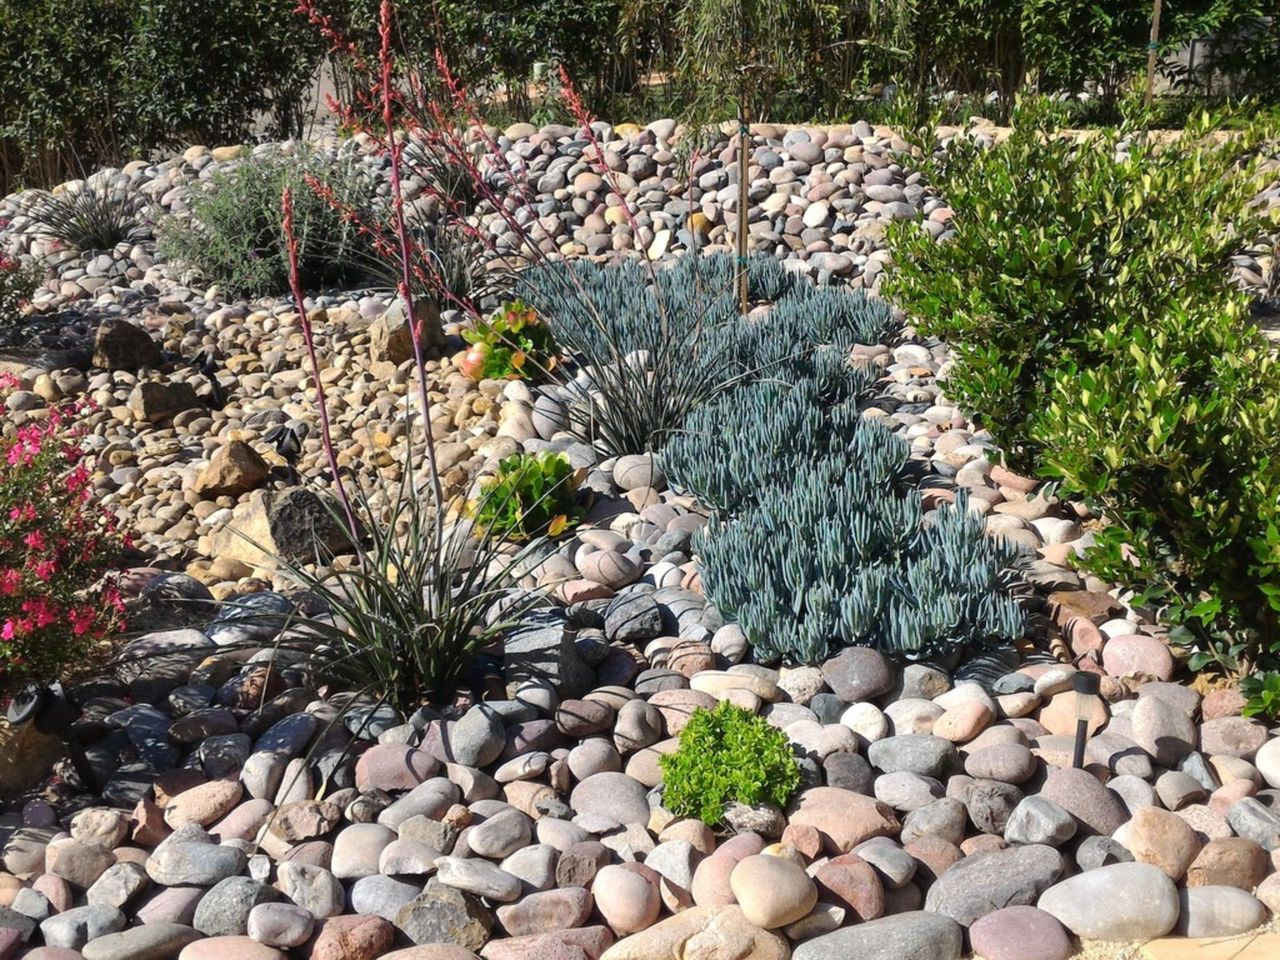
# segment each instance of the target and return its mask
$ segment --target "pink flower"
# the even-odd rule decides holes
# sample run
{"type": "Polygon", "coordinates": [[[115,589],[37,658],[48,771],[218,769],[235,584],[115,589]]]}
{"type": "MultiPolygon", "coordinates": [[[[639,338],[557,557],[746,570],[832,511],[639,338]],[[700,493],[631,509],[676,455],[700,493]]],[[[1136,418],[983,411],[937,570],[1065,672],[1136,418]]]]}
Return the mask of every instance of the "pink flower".
{"type": "Polygon", "coordinates": [[[36,564],[34,568],[35,575],[42,581],[46,582],[50,580],[57,569],[57,564],[55,560],[45,560],[36,564]]]}
{"type": "Polygon", "coordinates": [[[40,531],[32,531],[24,536],[23,541],[28,548],[34,550],[43,550],[46,545],[44,534],[40,531]]]}
{"type": "Polygon", "coordinates": [[[11,595],[16,592],[21,582],[21,575],[16,569],[8,569],[0,572],[0,595],[11,595]]]}

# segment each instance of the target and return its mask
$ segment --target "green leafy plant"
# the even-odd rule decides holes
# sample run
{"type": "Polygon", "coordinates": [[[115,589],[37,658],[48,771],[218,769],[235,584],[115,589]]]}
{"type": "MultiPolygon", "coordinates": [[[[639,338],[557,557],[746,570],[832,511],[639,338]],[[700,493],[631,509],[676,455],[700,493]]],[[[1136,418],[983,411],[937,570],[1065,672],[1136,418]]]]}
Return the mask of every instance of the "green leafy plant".
{"type": "Polygon", "coordinates": [[[40,234],[54,239],[78,251],[110,250],[122,243],[133,243],[152,236],[152,225],[148,217],[148,205],[145,197],[126,188],[107,188],[83,182],[79,186],[41,196],[33,203],[28,212],[40,234]]]}
{"type": "Polygon", "coordinates": [[[1280,717],[1280,671],[1269,671],[1241,678],[1240,692],[1247,697],[1247,702],[1242,711],[1242,715],[1246,717],[1260,716],[1269,719],[1280,717]]]}
{"type": "Polygon", "coordinates": [[[477,320],[474,328],[463,332],[463,339],[472,345],[461,364],[462,372],[473,379],[536,379],[550,373],[556,366],[556,344],[550,330],[543,324],[535,310],[523,301],[517,300],[505,303],[486,320],[477,320]]]}
{"type": "Polygon", "coordinates": [[[1034,112],[1018,115],[1012,137],[990,149],[962,138],[930,166],[930,176],[956,212],[953,235],[939,243],[914,226],[893,226],[889,234],[898,266],[886,289],[925,330],[948,341],[956,358],[945,389],[990,430],[1015,466],[1061,481],[1064,492],[1085,496],[1108,522],[1083,564],[1101,576],[1134,587],[1138,602],[1157,606],[1177,625],[1170,638],[1192,647],[1191,666],[1249,671],[1280,654],[1275,619],[1280,608],[1280,478],[1280,362],[1248,318],[1249,296],[1230,280],[1231,258],[1273,230],[1270,213],[1252,201],[1266,178],[1261,166],[1275,131],[1259,125],[1217,136],[1213,117],[1195,117],[1175,141],[1128,127],[1082,136],[1059,136],[1034,112]]]}
{"type": "Polygon", "coordinates": [[[725,805],[733,802],[751,805],[768,802],[783,808],[800,785],[799,765],[787,736],[764,720],[725,700],[712,709],[697,708],[680,734],[678,750],[659,759],[663,777],[663,805],[678,817],[695,817],[712,826],[722,823],[725,805]]]}
{"type": "Polygon", "coordinates": [[[575,500],[575,493],[584,472],[574,469],[565,454],[543,451],[536,454],[515,454],[500,461],[495,474],[479,479],[481,497],[468,503],[468,512],[478,528],[487,534],[518,541],[541,535],[555,537],[579,521],[575,500]]]}
{"type": "Polygon", "coordinates": [[[280,213],[280,194],[286,187],[293,190],[300,276],[307,290],[356,286],[372,278],[373,240],[355,224],[344,219],[335,205],[365,212],[376,202],[377,181],[353,155],[267,153],[253,156],[213,177],[190,201],[191,216],[167,218],[161,228],[159,250],[166,258],[186,264],[207,279],[223,284],[231,296],[253,296],[279,293],[289,287],[289,266],[280,213]],[[308,184],[308,176],[322,180],[328,193],[323,197],[308,184]]]}

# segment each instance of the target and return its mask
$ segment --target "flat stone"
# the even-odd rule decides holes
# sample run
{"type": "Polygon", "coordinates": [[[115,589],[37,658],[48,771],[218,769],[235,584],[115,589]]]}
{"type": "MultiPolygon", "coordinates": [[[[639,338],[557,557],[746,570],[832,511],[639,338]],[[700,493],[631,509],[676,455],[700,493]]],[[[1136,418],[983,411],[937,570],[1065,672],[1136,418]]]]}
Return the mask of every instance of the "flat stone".
{"type": "MultiPolygon", "coordinates": [[[[227,936],[197,940],[186,946],[178,956],[178,960],[286,960],[287,954],[273,947],[255,942],[246,936],[227,936]]],[[[331,955],[329,960],[339,960],[331,955]]]]}
{"type": "Polygon", "coordinates": [[[1127,818],[1124,809],[1117,797],[1111,793],[1091,773],[1073,768],[1052,768],[1038,794],[1053,802],[1076,818],[1081,835],[1098,834],[1109,836],[1116,831],[1127,818]]]}
{"type": "Polygon", "coordinates": [[[235,847],[185,841],[167,842],[155,850],[145,863],[148,875],[154,882],[166,886],[212,886],[223,879],[240,874],[248,862],[243,851],[235,847]]]}
{"type": "Polygon", "coordinates": [[[494,924],[494,916],[476,896],[442,884],[434,878],[429,881],[422,894],[404,906],[395,918],[395,926],[414,944],[451,944],[478,952],[488,940],[494,924]]]}
{"type": "Polygon", "coordinates": [[[650,814],[646,786],[624,774],[615,772],[602,772],[591,776],[579,783],[574,789],[570,797],[570,804],[576,813],[605,816],[621,824],[633,823],[647,824],[650,814]]]}
{"type": "Polygon", "coordinates": [[[202,934],[189,926],[169,923],[160,923],[141,926],[106,935],[93,940],[80,949],[84,960],[171,960],[188,944],[200,939],[202,934]]]}
{"type": "Polygon", "coordinates": [[[1066,862],[1057,850],[1047,845],[1034,844],[991,851],[966,857],[945,871],[929,888],[925,902],[925,909],[947,916],[966,927],[987,914],[1009,906],[1032,905],[1038,896],[1061,878],[1066,870],[1066,862]]]}
{"type": "Polygon", "coordinates": [[[736,905],[695,906],[667,918],[639,932],[618,941],[600,956],[600,960],[728,960],[788,960],[790,952],[787,942],[783,937],[752,925],[736,905]]]}
{"type": "Polygon", "coordinates": [[[902,825],[888,806],[872,798],[834,787],[817,787],[803,791],[791,805],[788,817],[790,823],[799,826],[811,826],[818,831],[828,852],[837,854],[850,852],[854,846],[874,837],[898,835],[902,825]]]}
{"type": "Polygon", "coordinates": [[[1035,907],[1022,905],[997,910],[977,920],[969,929],[970,942],[974,954],[987,960],[1067,960],[1074,952],[1069,938],[1061,923],[1051,915],[1035,907]]]}
{"type": "Polygon", "coordinates": [[[960,960],[963,944],[963,929],[948,917],[925,911],[909,911],[849,927],[811,939],[797,945],[792,954],[792,960],[937,960],[960,960]]]}
{"type": "Polygon", "coordinates": [[[83,948],[88,942],[122,930],[126,922],[125,916],[118,909],[102,906],[84,906],[71,909],[50,917],[38,924],[46,946],[77,950],[83,948]]]}
{"type": "Polygon", "coordinates": [[[1051,914],[1079,938],[1094,940],[1141,940],[1164,936],[1174,928],[1180,912],[1178,893],[1173,881],[1157,867],[1139,863],[1120,863],[1097,868],[1059,882],[1042,893],[1037,903],[1039,908],[1051,914]]]}
{"type": "Polygon", "coordinates": [[[492,901],[512,902],[519,898],[521,891],[520,880],[486,861],[449,856],[440,858],[436,863],[438,882],[492,901]]]}

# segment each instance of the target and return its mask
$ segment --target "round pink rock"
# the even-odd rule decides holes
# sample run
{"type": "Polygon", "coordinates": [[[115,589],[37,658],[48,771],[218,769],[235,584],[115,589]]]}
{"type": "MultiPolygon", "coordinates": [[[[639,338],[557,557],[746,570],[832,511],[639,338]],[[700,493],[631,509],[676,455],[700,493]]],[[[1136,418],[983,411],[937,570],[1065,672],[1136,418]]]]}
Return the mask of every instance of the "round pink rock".
{"type": "Polygon", "coordinates": [[[258,943],[246,936],[222,936],[198,940],[186,946],[178,956],[178,960],[286,960],[286,954],[272,947],[258,943]]]}
{"type": "Polygon", "coordinates": [[[1108,676],[1119,677],[1134,674],[1149,676],[1162,681],[1170,680],[1174,671],[1173,658],[1166,644],[1153,637],[1137,634],[1116,636],[1106,643],[1102,652],[1102,665],[1108,676]]]}
{"type": "Polygon", "coordinates": [[[363,793],[376,788],[388,791],[410,790],[437,773],[440,767],[439,761],[426,752],[401,743],[378,744],[365,752],[356,764],[356,788],[363,793]]]}
{"type": "Polygon", "coordinates": [[[1070,941],[1061,923],[1049,913],[1032,906],[1012,906],[987,914],[976,921],[968,928],[973,955],[989,960],[1065,960],[1073,953],[1070,941]]]}

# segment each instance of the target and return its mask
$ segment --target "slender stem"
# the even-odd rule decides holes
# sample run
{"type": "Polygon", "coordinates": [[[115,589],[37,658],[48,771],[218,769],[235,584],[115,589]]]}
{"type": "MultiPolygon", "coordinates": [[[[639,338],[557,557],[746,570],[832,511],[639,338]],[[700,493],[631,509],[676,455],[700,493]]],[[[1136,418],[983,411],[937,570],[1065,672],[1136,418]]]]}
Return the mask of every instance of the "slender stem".
{"type": "Polygon", "coordinates": [[[404,199],[400,170],[403,142],[396,134],[393,115],[394,95],[392,84],[394,57],[391,51],[392,25],[392,0],[382,0],[380,27],[381,46],[379,56],[383,120],[390,154],[390,178],[395,231],[400,253],[401,276],[399,293],[404,302],[410,331],[422,413],[425,450],[434,500],[434,527],[436,553],[438,557],[443,537],[443,523],[444,499],[432,433],[431,408],[420,325],[415,309],[413,293],[412,246],[404,213],[404,199]]]}
{"type": "Polygon", "coordinates": [[[293,225],[292,190],[286,186],[282,192],[281,202],[290,273],[290,284],[297,306],[307,351],[316,385],[318,414],[321,422],[321,439],[333,478],[334,486],[346,516],[353,546],[358,550],[360,541],[359,530],[352,505],[341,476],[332,437],[332,431],[311,322],[305,304],[304,294],[301,285],[298,258],[298,245],[293,225]]]}

